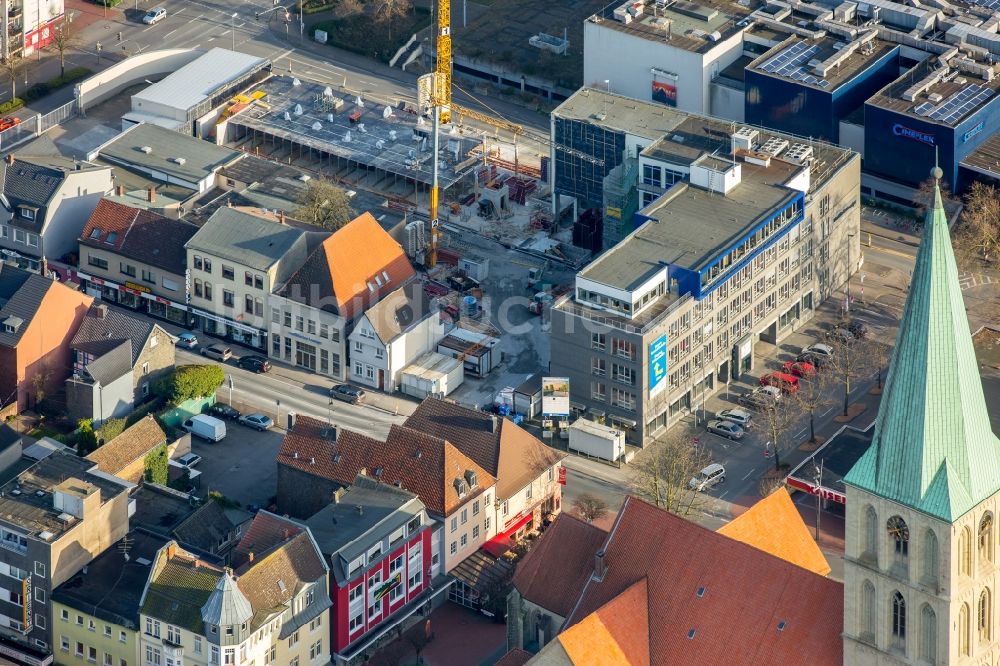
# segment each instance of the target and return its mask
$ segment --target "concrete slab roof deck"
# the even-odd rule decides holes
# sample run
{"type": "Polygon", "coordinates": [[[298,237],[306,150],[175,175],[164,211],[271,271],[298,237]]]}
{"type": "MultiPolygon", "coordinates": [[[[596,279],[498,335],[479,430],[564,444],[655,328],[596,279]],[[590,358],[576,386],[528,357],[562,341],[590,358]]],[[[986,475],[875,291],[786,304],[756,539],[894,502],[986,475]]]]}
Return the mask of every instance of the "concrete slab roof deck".
{"type": "Polygon", "coordinates": [[[582,88],[560,104],[552,113],[555,118],[582,121],[606,128],[654,140],[669,132],[685,119],[687,115],[658,103],[648,102],[627,97],[596,88],[582,88]]]}
{"type": "Polygon", "coordinates": [[[222,48],[213,48],[203,55],[160,81],[132,96],[134,109],[143,108],[141,104],[147,102],[182,109],[190,109],[212,95],[227,84],[255,70],[267,66],[269,61],[266,59],[222,48]]]}
{"type": "Polygon", "coordinates": [[[99,155],[107,161],[137,169],[161,173],[188,182],[198,182],[241,156],[241,152],[230,149],[152,124],[143,123],[130,128],[99,149],[99,155]]]}
{"type": "Polygon", "coordinates": [[[823,76],[814,73],[809,63],[815,60],[823,61],[835,55],[848,43],[848,39],[829,36],[814,40],[793,36],[755,59],[748,67],[758,73],[786,80],[795,80],[802,85],[831,92],[853,79],[858,74],[898,47],[898,45],[875,38],[869,44],[868,48],[862,46],[856,49],[823,76]],[[794,47],[802,52],[804,60],[800,65],[805,71],[795,76],[788,75],[795,69],[768,71],[764,65],[782,65],[776,60],[789,52],[794,47]],[[806,76],[812,77],[813,81],[802,79],[806,76]]]}
{"type": "Polygon", "coordinates": [[[651,5],[646,5],[644,13],[635,18],[627,25],[614,17],[614,11],[622,3],[612,3],[587,20],[602,26],[699,54],[707,53],[720,42],[742,30],[737,24],[751,12],[734,3],[717,0],[699,0],[695,2],[681,0],[654,14],[651,5]],[[710,40],[708,34],[719,32],[723,40],[710,40]]]}
{"type": "MultiPolygon", "coordinates": [[[[230,124],[291,142],[372,168],[428,184],[432,181],[430,138],[430,122],[420,124],[418,115],[395,107],[390,116],[385,116],[386,103],[362,99],[362,105],[358,105],[356,97],[337,91],[331,97],[324,96],[327,84],[281,76],[275,76],[254,87],[267,93],[265,100],[269,108],[252,107],[231,118],[230,124]],[[328,102],[333,98],[341,99],[342,105],[338,110],[328,102]],[[355,113],[360,114],[355,122],[350,119],[355,113]]],[[[473,168],[471,164],[456,172],[456,167],[466,161],[468,152],[481,144],[480,133],[454,134],[445,130],[440,137],[442,151],[449,154],[454,148],[458,148],[458,160],[452,153],[442,160],[440,166],[440,185],[446,189],[473,168]]]]}

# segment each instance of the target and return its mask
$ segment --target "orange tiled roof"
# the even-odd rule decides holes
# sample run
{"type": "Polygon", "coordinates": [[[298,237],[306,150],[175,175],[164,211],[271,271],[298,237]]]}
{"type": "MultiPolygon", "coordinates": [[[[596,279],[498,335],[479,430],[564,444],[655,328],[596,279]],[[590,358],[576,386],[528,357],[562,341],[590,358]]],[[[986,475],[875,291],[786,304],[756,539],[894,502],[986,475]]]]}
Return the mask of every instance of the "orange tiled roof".
{"type": "Polygon", "coordinates": [[[707,665],[738,663],[753,666],[806,662],[814,666],[840,666],[843,662],[843,584],[818,575],[738,541],[723,536],[635,498],[628,496],[605,545],[606,573],[601,581],[590,579],[566,626],[570,626],[610,601],[642,577],[647,577],[651,664],[674,664],[681,655],[686,662],[707,665]]]}
{"type": "Polygon", "coordinates": [[[620,664],[632,666],[650,666],[647,582],[644,577],[600,608],[559,635],[558,639],[567,655],[574,665],[620,664]]]}
{"type": "Polygon", "coordinates": [[[382,228],[371,214],[365,212],[326,238],[288,282],[282,292],[285,296],[312,306],[335,310],[350,321],[388,293],[398,288],[415,277],[415,272],[402,247],[382,228]]]}
{"type": "Polygon", "coordinates": [[[330,436],[330,426],[317,420],[300,416],[293,431],[286,434],[278,454],[277,463],[348,486],[363,469],[367,475],[386,483],[400,482],[403,488],[417,494],[430,512],[446,516],[496,483],[496,479],[484,469],[445,439],[417,431],[404,426],[393,425],[384,442],[356,432],[340,429],[334,441],[330,436]],[[462,477],[467,469],[476,473],[478,486],[460,499],[453,481],[462,477]]]}
{"type": "Polygon", "coordinates": [[[752,505],[747,511],[719,529],[718,533],[749,545],[820,575],[826,576],[830,573],[831,567],[802,519],[786,489],[782,488],[752,505]]]}

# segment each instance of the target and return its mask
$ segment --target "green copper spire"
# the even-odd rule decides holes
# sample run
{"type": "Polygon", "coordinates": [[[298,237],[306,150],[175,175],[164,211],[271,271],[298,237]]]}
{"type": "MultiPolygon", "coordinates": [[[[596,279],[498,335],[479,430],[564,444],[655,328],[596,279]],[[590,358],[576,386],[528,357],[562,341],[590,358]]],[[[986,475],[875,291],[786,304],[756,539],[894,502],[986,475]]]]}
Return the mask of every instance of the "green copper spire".
{"type": "Polygon", "coordinates": [[[935,182],[933,207],[927,211],[924,231],[881,402],[871,446],[845,478],[845,483],[951,522],[1000,490],[1000,441],[992,432],[958,278],[958,273],[938,184],[943,172],[936,166],[932,172],[935,182]]]}

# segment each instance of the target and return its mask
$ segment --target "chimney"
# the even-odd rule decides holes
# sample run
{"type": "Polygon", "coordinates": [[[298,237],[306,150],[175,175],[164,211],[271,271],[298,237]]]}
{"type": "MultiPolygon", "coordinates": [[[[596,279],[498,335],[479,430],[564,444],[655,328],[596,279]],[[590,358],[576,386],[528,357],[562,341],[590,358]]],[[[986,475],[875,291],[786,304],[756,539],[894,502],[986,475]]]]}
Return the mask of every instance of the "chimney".
{"type": "Polygon", "coordinates": [[[605,551],[602,548],[595,553],[593,578],[598,582],[602,581],[606,573],[605,551]]]}
{"type": "Polygon", "coordinates": [[[199,559],[195,559],[193,563],[194,568],[198,569],[199,568],[200,568],[202,564],[200,560],[199,559]]]}
{"type": "Polygon", "coordinates": [[[148,202],[153,203],[156,201],[156,194],[154,186],[147,186],[147,194],[148,202]]]}
{"type": "Polygon", "coordinates": [[[120,184],[116,186],[116,195],[119,196],[124,196],[125,194],[125,186],[120,184]]]}
{"type": "Polygon", "coordinates": [[[310,459],[310,465],[315,465],[315,459],[316,458],[312,457],[310,459]]]}
{"type": "Polygon", "coordinates": [[[255,562],[254,561],[254,552],[252,551],[251,550],[248,554],[248,561],[251,563],[255,562]]]}
{"type": "Polygon", "coordinates": [[[172,559],[176,555],[177,549],[177,545],[175,542],[171,542],[167,547],[166,555],[168,560],[172,559]]]}
{"type": "Polygon", "coordinates": [[[286,540],[290,537],[291,532],[290,532],[289,528],[286,527],[282,529],[282,537],[285,541],[286,540]]]}
{"type": "Polygon", "coordinates": [[[100,319],[102,320],[106,318],[107,310],[107,305],[102,303],[94,306],[94,315],[96,319],[100,319]]]}
{"type": "Polygon", "coordinates": [[[47,263],[47,259],[43,256],[40,263],[40,274],[44,277],[48,276],[49,272],[47,263]]]}
{"type": "Polygon", "coordinates": [[[490,432],[496,433],[498,430],[499,424],[499,420],[498,416],[494,414],[493,416],[492,414],[492,431],[490,432]]]}
{"type": "Polygon", "coordinates": [[[5,158],[6,163],[9,165],[13,165],[15,160],[14,155],[12,154],[8,154],[5,158]]]}

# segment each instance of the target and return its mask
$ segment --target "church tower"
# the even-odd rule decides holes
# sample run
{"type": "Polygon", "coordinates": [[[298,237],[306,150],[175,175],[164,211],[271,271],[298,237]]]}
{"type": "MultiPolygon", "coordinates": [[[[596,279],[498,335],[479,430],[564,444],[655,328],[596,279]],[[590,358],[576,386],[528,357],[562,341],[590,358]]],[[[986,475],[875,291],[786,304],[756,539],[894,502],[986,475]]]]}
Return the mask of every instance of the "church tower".
{"type": "Polygon", "coordinates": [[[926,216],[925,228],[887,377],[871,446],[845,478],[847,500],[845,574],[844,665],[905,664],[997,664],[1000,659],[1000,632],[996,621],[1000,588],[996,522],[1000,508],[1000,442],[991,429],[939,188],[942,171],[935,167],[934,201],[926,216]]]}

